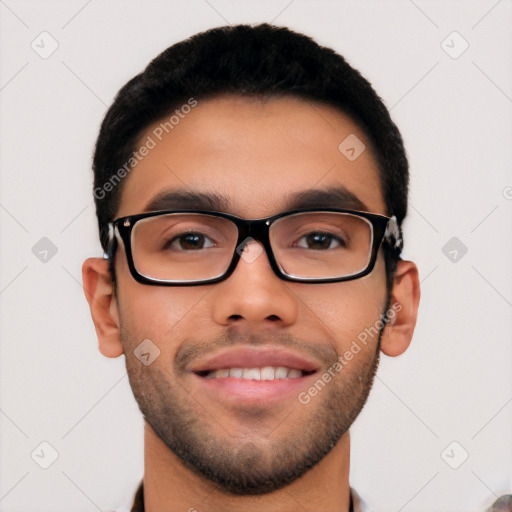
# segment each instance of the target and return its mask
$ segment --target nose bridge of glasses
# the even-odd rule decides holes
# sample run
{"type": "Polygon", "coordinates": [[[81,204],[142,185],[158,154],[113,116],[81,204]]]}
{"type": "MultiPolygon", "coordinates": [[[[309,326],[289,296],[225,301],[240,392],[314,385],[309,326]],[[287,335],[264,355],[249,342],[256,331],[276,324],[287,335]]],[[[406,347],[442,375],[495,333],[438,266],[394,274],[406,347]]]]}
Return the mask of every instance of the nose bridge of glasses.
{"type": "Polygon", "coordinates": [[[257,219],[255,220],[246,220],[242,223],[238,223],[239,235],[239,242],[236,250],[242,258],[247,262],[253,262],[261,253],[265,251],[269,259],[271,259],[268,227],[271,223],[266,219],[257,219]]]}
{"type": "Polygon", "coordinates": [[[240,236],[245,240],[248,238],[251,238],[265,245],[268,239],[268,227],[270,223],[267,219],[258,219],[254,220],[246,220],[243,224],[243,226],[239,225],[240,236]]]}

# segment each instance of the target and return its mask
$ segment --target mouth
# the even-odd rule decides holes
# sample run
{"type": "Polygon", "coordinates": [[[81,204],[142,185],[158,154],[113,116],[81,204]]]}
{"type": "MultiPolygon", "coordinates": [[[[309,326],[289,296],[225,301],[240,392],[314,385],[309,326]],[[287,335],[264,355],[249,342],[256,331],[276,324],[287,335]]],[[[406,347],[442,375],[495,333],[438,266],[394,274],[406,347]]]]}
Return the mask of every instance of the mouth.
{"type": "Polygon", "coordinates": [[[308,386],[320,368],[320,364],[316,361],[297,353],[279,350],[272,347],[244,347],[223,352],[197,364],[194,368],[189,369],[194,376],[196,382],[208,399],[226,402],[237,407],[242,405],[266,407],[297,395],[308,386]]]}
{"type": "Polygon", "coordinates": [[[206,370],[194,372],[200,377],[208,379],[231,378],[259,381],[268,381],[288,379],[295,379],[315,373],[314,369],[310,371],[293,368],[289,368],[282,366],[272,367],[274,366],[266,366],[264,367],[251,367],[247,368],[235,367],[212,370],[206,370]]]}

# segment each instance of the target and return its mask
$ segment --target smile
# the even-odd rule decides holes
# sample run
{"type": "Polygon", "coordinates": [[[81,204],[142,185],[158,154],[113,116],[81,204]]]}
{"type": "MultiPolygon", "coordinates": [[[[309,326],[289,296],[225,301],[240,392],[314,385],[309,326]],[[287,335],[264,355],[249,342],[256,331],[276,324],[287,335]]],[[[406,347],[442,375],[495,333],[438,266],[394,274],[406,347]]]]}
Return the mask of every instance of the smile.
{"type": "Polygon", "coordinates": [[[186,369],[193,375],[195,384],[209,400],[227,403],[234,407],[247,406],[265,407],[291,399],[308,386],[311,380],[321,367],[321,362],[306,354],[285,348],[270,345],[264,346],[242,346],[232,346],[216,353],[207,355],[191,363],[186,369]]]}
{"type": "Polygon", "coordinates": [[[208,378],[208,379],[232,377],[250,380],[268,380],[292,379],[299,378],[306,374],[312,372],[307,372],[293,368],[289,368],[281,366],[276,367],[268,366],[263,367],[243,368],[232,367],[205,372],[200,372],[199,375],[208,378]]]}

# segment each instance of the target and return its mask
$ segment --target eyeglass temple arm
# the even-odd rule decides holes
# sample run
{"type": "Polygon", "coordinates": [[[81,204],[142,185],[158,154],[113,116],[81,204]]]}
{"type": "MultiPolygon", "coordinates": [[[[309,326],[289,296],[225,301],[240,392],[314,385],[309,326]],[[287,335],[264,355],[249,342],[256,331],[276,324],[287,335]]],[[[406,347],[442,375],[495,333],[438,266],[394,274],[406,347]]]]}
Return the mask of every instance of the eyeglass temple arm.
{"type": "Polygon", "coordinates": [[[392,244],[393,248],[397,249],[401,249],[403,245],[403,241],[401,233],[400,228],[397,221],[396,216],[393,216],[389,218],[384,235],[384,239],[390,241],[392,244]]]}
{"type": "Polygon", "coordinates": [[[103,258],[108,260],[112,257],[112,253],[114,244],[115,234],[115,230],[114,226],[112,222],[111,221],[108,225],[107,251],[103,253],[103,258]]]}

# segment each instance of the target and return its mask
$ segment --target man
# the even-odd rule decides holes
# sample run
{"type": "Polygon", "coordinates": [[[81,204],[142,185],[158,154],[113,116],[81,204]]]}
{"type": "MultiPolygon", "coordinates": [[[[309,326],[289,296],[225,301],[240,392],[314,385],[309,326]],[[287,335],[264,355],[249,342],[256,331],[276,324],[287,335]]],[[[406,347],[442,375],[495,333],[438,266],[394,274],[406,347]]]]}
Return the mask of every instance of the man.
{"type": "Polygon", "coordinates": [[[350,426],[364,406],[377,371],[380,351],[394,357],[408,349],[415,326],[420,295],[417,267],[399,258],[402,245],[401,225],[407,210],[408,165],[400,134],[371,85],[338,54],[291,30],[265,25],[214,28],[168,48],[119,91],[102,124],[94,155],[94,193],[104,258],[88,258],[83,265],[84,285],[102,353],[109,358],[125,355],[130,384],[145,421],[145,469],[131,511],[221,511],[370,510],[349,485],[350,426]]]}

